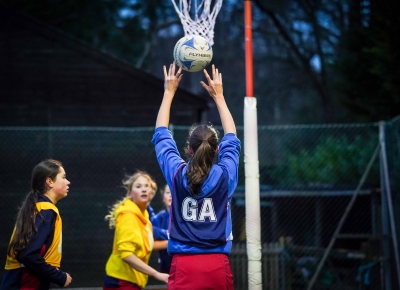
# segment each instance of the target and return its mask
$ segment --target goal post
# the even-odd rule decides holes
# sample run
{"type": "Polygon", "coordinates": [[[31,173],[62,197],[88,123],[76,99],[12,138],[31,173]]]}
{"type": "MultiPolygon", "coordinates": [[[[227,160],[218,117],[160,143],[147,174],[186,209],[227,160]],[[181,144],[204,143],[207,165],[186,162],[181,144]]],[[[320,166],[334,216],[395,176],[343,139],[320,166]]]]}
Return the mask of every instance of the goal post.
{"type": "Polygon", "coordinates": [[[252,0],[244,0],[244,19],[245,29],[244,33],[245,45],[245,55],[246,95],[244,101],[244,139],[245,185],[246,217],[246,243],[248,262],[248,290],[262,290],[262,259],[261,236],[260,194],[259,170],[258,147],[257,101],[254,96],[253,79],[253,71],[252,28],[252,0]]]}

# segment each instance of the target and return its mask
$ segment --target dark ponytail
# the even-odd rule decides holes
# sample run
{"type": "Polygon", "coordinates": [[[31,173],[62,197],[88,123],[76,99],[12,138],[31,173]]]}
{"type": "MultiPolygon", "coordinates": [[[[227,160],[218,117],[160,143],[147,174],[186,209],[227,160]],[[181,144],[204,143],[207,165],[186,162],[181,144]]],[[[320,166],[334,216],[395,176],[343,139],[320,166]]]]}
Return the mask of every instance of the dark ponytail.
{"type": "Polygon", "coordinates": [[[219,140],[218,139],[218,133],[211,124],[204,124],[200,125],[194,125],[191,129],[185,150],[190,160],[188,164],[187,176],[188,180],[188,186],[192,194],[195,196],[200,195],[201,187],[208,175],[214,162],[217,153],[219,140]]]}
{"type": "Polygon", "coordinates": [[[62,166],[61,162],[52,159],[48,159],[35,166],[32,173],[31,186],[31,190],[26,197],[21,206],[18,213],[13,237],[8,248],[8,255],[11,256],[17,255],[19,251],[20,251],[27,247],[30,238],[32,233],[37,234],[37,228],[35,224],[35,218],[38,213],[36,205],[39,195],[46,193],[49,189],[46,183],[46,179],[50,178],[54,181],[62,166]]]}

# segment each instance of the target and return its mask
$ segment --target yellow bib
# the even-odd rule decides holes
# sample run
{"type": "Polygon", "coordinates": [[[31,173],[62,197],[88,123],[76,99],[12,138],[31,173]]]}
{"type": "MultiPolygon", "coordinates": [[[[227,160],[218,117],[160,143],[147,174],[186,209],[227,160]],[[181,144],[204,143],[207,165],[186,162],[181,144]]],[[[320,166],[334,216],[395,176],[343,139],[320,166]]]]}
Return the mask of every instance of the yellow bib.
{"type": "MultiPolygon", "coordinates": [[[[36,206],[39,212],[43,210],[52,210],[56,213],[56,217],[54,231],[54,235],[52,243],[45,253],[44,258],[45,262],[55,267],[60,267],[60,265],[62,254],[62,221],[57,208],[55,205],[49,202],[37,202],[36,206]]],[[[23,267],[23,265],[17,261],[14,257],[7,256],[5,268],[7,270],[17,269],[18,268],[23,267]]],[[[13,238],[15,232],[15,228],[11,238],[13,238]]]]}

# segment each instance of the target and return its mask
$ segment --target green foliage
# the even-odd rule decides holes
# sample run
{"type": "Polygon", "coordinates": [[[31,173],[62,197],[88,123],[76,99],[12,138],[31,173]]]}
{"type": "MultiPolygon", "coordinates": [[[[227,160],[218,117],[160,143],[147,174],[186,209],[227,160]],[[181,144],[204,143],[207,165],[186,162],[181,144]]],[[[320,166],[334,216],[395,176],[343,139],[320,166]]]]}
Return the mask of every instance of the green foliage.
{"type": "Polygon", "coordinates": [[[400,83],[398,79],[400,72],[400,52],[396,35],[400,34],[400,19],[397,12],[387,0],[378,1],[372,0],[368,8],[370,11],[368,20],[351,23],[350,28],[345,32],[341,42],[338,60],[336,64],[337,72],[342,78],[338,85],[341,103],[345,105],[350,112],[349,121],[375,121],[386,120],[394,117],[398,114],[400,107],[400,83]]]}
{"type": "MultiPolygon", "coordinates": [[[[304,0],[271,2],[254,0],[253,21],[253,35],[254,91],[259,99],[258,105],[259,111],[258,119],[260,124],[281,124],[335,122],[350,122],[386,120],[394,117],[400,110],[400,83],[398,79],[400,72],[400,51],[397,45],[397,37],[400,33],[400,19],[388,0],[375,0],[367,1],[353,0],[339,1],[327,0],[317,1],[312,5],[304,0]],[[344,113],[343,107],[347,108],[348,114],[344,113]],[[364,8],[359,5],[370,5],[364,8]],[[342,81],[334,83],[338,78],[342,81]]],[[[2,3],[49,24],[99,49],[110,53],[162,78],[161,65],[170,62],[174,43],[182,33],[182,26],[170,0],[2,0],[2,3]]],[[[214,63],[225,73],[224,86],[229,106],[238,125],[243,123],[243,94],[245,90],[245,63],[243,47],[243,1],[224,1],[215,26],[214,63]]],[[[186,74],[181,86],[195,93],[199,93],[198,74],[186,74]]],[[[208,119],[216,123],[220,122],[217,109],[211,108],[208,119]]]]}
{"type": "MultiPolygon", "coordinates": [[[[356,186],[365,170],[370,159],[378,143],[377,136],[368,138],[360,136],[352,138],[344,136],[339,137],[333,136],[326,136],[314,149],[302,149],[297,152],[288,152],[280,162],[277,167],[272,170],[276,180],[282,185],[308,186],[311,185],[321,186],[327,184],[337,186],[356,186]]],[[[377,158],[367,179],[367,184],[379,184],[379,161],[377,158]]]]}

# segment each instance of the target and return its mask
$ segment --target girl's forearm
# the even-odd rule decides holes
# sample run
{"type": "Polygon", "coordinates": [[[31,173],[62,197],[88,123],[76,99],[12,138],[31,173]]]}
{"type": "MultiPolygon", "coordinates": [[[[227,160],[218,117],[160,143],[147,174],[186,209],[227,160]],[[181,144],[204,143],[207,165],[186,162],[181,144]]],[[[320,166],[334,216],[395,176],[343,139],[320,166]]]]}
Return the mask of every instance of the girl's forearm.
{"type": "Polygon", "coordinates": [[[215,102],[218,109],[224,131],[224,136],[228,133],[234,133],[236,136],[236,127],[232,116],[228,108],[225,100],[224,97],[218,97],[220,98],[215,98],[215,102]]]}
{"type": "Polygon", "coordinates": [[[168,240],[155,240],[154,243],[153,250],[163,250],[167,248],[168,244],[168,240]]]}
{"type": "Polygon", "coordinates": [[[170,118],[170,111],[174,93],[169,92],[165,91],[164,94],[163,98],[158,114],[155,127],[157,128],[163,126],[168,127],[170,118]]]}
{"type": "Polygon", "coordinates": [[[150,276],[154,276],[157,272],[157,271],[145,263],[136,256],[133,254],[124,258],[123,257],[123,261],[130,265],[130,267],[131,267],[138,271],[142,273],[150,276]]]}

